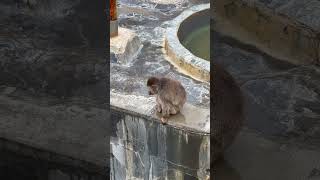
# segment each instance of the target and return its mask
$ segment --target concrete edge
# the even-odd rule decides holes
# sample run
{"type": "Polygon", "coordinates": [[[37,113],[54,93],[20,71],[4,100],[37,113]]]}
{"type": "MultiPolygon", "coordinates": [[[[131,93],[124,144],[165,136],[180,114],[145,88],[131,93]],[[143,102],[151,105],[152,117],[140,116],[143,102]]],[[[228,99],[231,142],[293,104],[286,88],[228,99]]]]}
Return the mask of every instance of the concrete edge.
{"type": "MultiPolygon", "coordinates": [[[[157,123],[161,123],[155,112],[155,97],[148,97],[133,95],[128,95],[110,92],[110,108],[112,113],[112,110],[122,111],[125,113],[131,114],[157,123]]],[[[188,131],[190,133],[208,136],[210,135],[210,109],[205,109],[188,104],[190,106],[194,108],[203,112],[205,112],[198,115],[201,117],[209,113],[209,117],[205,119],[208,123],[202,128],[194,126],[181,123],[177,123],[169,120],[166,126],[169,126],[176,129],[184,131],[188,131]]]]}
{"type": "MultiPolygon", "coordinates": [[[[226,1],[218,0],[211,9],[211,16],[216,17],[212,19],[219,19],[224,18],[224,22],[216,26],[215,30],[224,35],[245,43],[245,44],[256,47],[262,51],[273,57],[298,65],[315,64],[319,64],[320,49],[317,45],[320,41],[320,29],[314,28],[309,24],[305,23],[296,17],[291,17],[279,8],[275,8],[269,7],[262,3],[255,0],[250,1],[244,0],[230,0],[226,1]],[[246,11],[247,14],[251,13],[251,15],[246,15],[251,18],[246,19],[247,23],[238,23],[240,19],[225,17],[227,14],[220,14],[226,10],[228,4],[229,9],[242,8],[241,10],[237,10],[238,12],[242,11],[246,11]],[[252,29],[252,27],[248,26],[249,23],[253,24],[253,18],[257,18],[256,16],[261,17],[264,21],[268,21],[266,27],[261,27],[258,25],[253,26],[261,29],[252,29]],[[273,34],[281,35],[273,39],[270,39],[271,33],[267,32],[273,32],[273,34]],[[233,26],[238,29],[226,30],[233,26]],[[266,28],[272,30],[265,31],[266,28]],[[252,15],[253,11],[256,15],[252,15]],[[221,29],[221,24],[224,29],[221,29]]],[[[229,12],[229,16],[231,17],[232,12],[229,12]]]]}
{"type": "Polygon", "coordinates": [[[208,82],[210,81],[210,62],[207,61],[194,55],[180,43],[180,41],[178,37],[178,33],[181,23],[190,16],[195,13],[205,10],[210,10],[210,3],[206,4],[203,4],[192,7],[188,9],[183,12],[177,17],[170,22],[171,26],[167,28],[165,38],[165,46],[166,54],[170,57],[169,61],[170,61],[186,71],[192,76],[196,76],[196,79],[202,80],[208,82]]]}

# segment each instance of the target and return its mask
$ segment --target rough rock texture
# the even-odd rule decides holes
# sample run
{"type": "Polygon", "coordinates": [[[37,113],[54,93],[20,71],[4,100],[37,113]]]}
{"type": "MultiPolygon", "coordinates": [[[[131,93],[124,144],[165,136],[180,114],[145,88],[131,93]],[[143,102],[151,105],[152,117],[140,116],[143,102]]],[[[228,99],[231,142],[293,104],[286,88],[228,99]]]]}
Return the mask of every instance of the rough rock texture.
{"type": "Polygon", "coordinates": [[[215,63],[213,63],[213,81],[212,79],[213,87],[213,93],[211,98],[213,117],[211,124],[211,129],[210,133],[212,146],[211,154],[211,163],[215,163],[216,160],[221,157],[223,153],[232,143],[236,136],[239,132],[244,120],[244,115],[243,108],[244,104],[242,94],[239,85],[235,81],[230,74],[225,71],[222,67],[215,63]]]}
{"type": "MultiPolygon", "coordinates": [[[[109,79],[107,74],[108,66],[106,62],[106,42],[105,35],[107,31],[105,15],[101,7],[105,7],[105,4],[98,1],[92,2],[81,0],[77,1],[63,0],[21,0],[11,1],[5,0],[0,2],[0,107],[0,133],[1,137],[34,147],[91,163],[103,168],[107,166],[105,160],[109,149],[107,144],[108,114],[106,103],[109,98],[106,89],[106,85],[109,79]]],[[[61,179],[66,178],[62,174],[61,179]]]]}
{"type": "MultiPolygon", "coordinates": [[[[312,43],[303,43],[306,39],[301,34],[308,32],[319,33],[319,1],[309,0],[235,0],[221,1],[217,0],[216,6],[213,10],[212,19],[211,33],[213,37],[211,56],[215,62],[220,63],[236,80],[241,87],[245,100],[245,126],[240,134],[226,152],[224,161],[220,161],[215,167],[215,178],[220,179],[241,179],[250,180],[289,179],[294,180],[319,178],[320,120],[320,68],[315,65],[295,65],[282,60],[289,60],[289,62],[314,62],[313,57],[299,57],[294,54],[296,50],[302,49],[300,45],[316,45],[312,43]],[[291,37],[293,41],[289,41],[283,37],[291,37]],[[278,51],[287,52],[279,56],[278,51]],[[243,28],[238,28],[240,23],[243,28]],[[287,51],[288,46],[291,51],[287,51]]],[[[308,38],[317,41],[314,35],[308,38]]]]}
{"type": "Polygon", "coordinates": [[[136,34],[132,31],[131,30],[119,27],[118,31],[118,35],[110,39],[110,62],[118,63],[127,66],[131,64],[133,60],[134,60],[141,49],[142,48],[142,44],[141,44],[139,39],[136,34]]]}
{"type": "Polygon", "coordinates": [[[245,98],[245,128],[241,134],[230,148],[225,154],[225,162],[216,165],[216,172],[217,178],[225,179],[231,176],[236,179],[242,178],[250,180],[259,179],[265,180],[272,179],[314,179],[318,178],[315,173],[319,166],[318,162],[320,145],[320,88],[319,84],[320,80],[320,71],[318,66],[310,65],[294,65],[272,57],[252,46],[248,45],[229,36],[222,35],[215,31],[211,31],[214,37],[213,46],[214,51],[212,54],[214,61],[223,65],[228,72],[230,72],[240,86],[245,98]],[[278,163],[280,157],[282,163],[278,163]],[[287,169],[279,172],[279,169],[287,169]]]}
{"type": "Polygon", "coordinates": [[[216,17],[221,16],[223,22],[217,25],[217,30],[222,33],[228,36],[231,36],[243,42],[257,47],[270,55],[287,61],[296,64],[319,64],[320,60],[320,21],[318,17],[320,16],[320,2],[317,0],[237,0],[218,0],[213,4],[216,6],[212,12],[216,12],[216,17]],[[230,26],[230,22],[232,27],[226,28],[222,28],[222,26],[230,26]]]}
{"type": "Polygon", "coordinates": [[[124,179],[166,179],[204,179],[208,175],[210,166],[209,162],[210,150],[210,138],[209,134],[189,131],[188,129],[176,128],[170,125],[163,126],[160,122],[152,119],[143,117],[138,114],[114,107],[112,107],[111,116],[112,119],[111,148],[112,155],[110,164],[111,172],[111,180],[124,179]]]}
{"type": "Polygon", "coordinates": [[[305,25],[310,28],[319,33],[320,31],[320,19],[317,17],[320,17],[320,2],[317,0],[245,0],[242,2],[245,2],[251,5],[272,10],[275,14],[283,15],[287,16],[290,20],[296,21],[303,25],[305,25]]]}
{"type": "Polygon", "coordinates": [[[119,63],[112,62],[110,70],[111,101],[112,136],[111,137],[111,178],[115,180],[122,179],[198,179],[204,179],[209,172],[209,151],[210,143],[209,129],[210,125],[209,120],[209,83],[203,83],[195,80],[181,73],[166,60],[166,56],[164,50],[164,37],[166,29],[169,25],[171,20],[187,8],[196,4],[209,3],[205,0],[197,1],[189,1],[185,3],[163,4],[148,0],[144,1],[136,0],[119,0],[119,26],[129,29],[135,32],[141,41],[143,47],[138,55],[128,67],[119,63]],[[149,97],[146,85],[148,77],[155,75],[169,77],[181,81],[187,92],[187,103],[183,113],[170,118],[167,126],[163,126],[158,118],[154,117],[154,109],[155,105],[153,97],[149,97]],[[191,111],[194,109],[200,111],[191,111]]]}
{"type": "Polygon", "coordinates": [[[42,149],[73,157],[82,160],[93,163],[102,167],[107,166],[104,157],[109,146],[104,142],[108,141],[108,122],[105,120],[109,113],[103,108],[107,105],[100,102],[82,98],[70,98],[63,100],[51,96],[29,93],[23,91],[5,87],[1,87],[0,102],[0,137],[15,141],[42,149]]]}
{"type": "Polygon", "coordinates": [[[186,89],[188,102],[194,105],[208,108],[210,103],[209,98],[209,84],[197,81],[181,73],[167,61],[164,51],[164,36],[170,21],[184,10],[194,5],[208,3],[208,0],[192,1],[182,4],[165,4],[167,5],[153,3],[148,0],[147,1],[133,0],[120,0],[118,9],[119,15],[118,19],[120,28],[121,27],[129,29],[135,32],[143,45],[143,47],[137,57],[129,67],[115,63],[111,63],[110,72],[110,86],[113,91],[124,94],[148,96],[145,84],[149,76],[165,76],[180,80],[186,89]]]}
{"type": "Polygon", "coordinates": [[[100,22],[86,18],[81,10],[85,6],[90,9],[92,5],[64,0],[56,1],[36,1],[35,6],[21,2],[17,3],[1,2],[0,7],[0,60],[1,64],[0,69],[0,80],[1,84],[9,84],[18,88],[31,89],[38,92],[46,92],[58,96],[71,96],[76,89],[106,79],[106,60],[105,51],[101,48],[105,46],[104,38],[100,39],[103,33],[98,36],[95,35],[100,33],[86,28],[92,24],[96,24],[100,22]]]}
{"type": "Polygon", "coordinates": [[[268,136],[280,136],[303,141],[308,138],[308,143],[312,142],[320,145],[320,120],[320,94],[319,96],[320,88],[319,84],[320,78],[320,72],[319,67],[310,65],[308,66],[298,66],[290,64],[277,60],[258,51],[253,51],[231,39],[226,37],[220,36],[216,32],[214,47],[216,50],[214,57],[216,61],[224,65],[241,86],[241,88],[246,97],[246,106],[247,126],[263,133],[268,136]]]}

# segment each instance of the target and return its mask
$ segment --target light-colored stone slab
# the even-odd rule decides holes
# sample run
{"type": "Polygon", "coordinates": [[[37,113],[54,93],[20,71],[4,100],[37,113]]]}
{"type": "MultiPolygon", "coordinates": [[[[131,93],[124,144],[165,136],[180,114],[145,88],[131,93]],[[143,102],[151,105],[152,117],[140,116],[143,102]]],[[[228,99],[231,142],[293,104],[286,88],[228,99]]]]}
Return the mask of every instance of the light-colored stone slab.
{"type": "Polygon", "coordinates": [[[170,26],[166,29],[165,44],[165,51],[168,56],[167,60],[175,66],[184,73],[198,80],[208,82],[210,81],[210,62],[207,61],[194,55],[187,49],[182,45],[178,37],[178,34],[181,23],[193,14],[210,8],[210,4],[200,4],[202,5],[195,6],[183,12],[177,17],[170,22],[170,26]]]}
{"type": "Polygon", "coordinates": [[[134,31],[127,29],[119,27],[118,32],[118,36],[117,36],[110,38],[110,48],[111,60],[113,60],[112,57],[113,55],[116,61],[116,62],[125,65],[129,65],[135,58],[139,52],[142,47],[142,45],[138,37],[135,33],[134,31]]]}
{"type": "MultiPolygon", "coordinates": [[[[169,118],[168,125],[174,126],[182,129],[184,128],[203,133],[210,133],[210,109],[206,109],[202,108],[186,103],[180,113],[169,118]]],[[[110,97],[110,102],[111,106],[113,106],[140,114],[144,116],[148,116],[152,119],[158,119],[160,123],[160,117],[156,114],[155,107],[156,104],[155,97],[149,97],[133,95],[127,95],[111,92],[110,97]]]]}

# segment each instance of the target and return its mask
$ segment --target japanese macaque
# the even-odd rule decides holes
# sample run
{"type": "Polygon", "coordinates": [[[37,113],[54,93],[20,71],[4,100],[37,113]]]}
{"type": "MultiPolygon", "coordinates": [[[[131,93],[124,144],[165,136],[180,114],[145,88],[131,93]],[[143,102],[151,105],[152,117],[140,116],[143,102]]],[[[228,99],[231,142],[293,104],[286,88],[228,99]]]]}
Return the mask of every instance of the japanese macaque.
{"type": "Polygon", "coordinates": [[[212,82],[213,89],[211,97],[211,102],[213,106],[213,119],[211,122],[211,137],[210,141],[214,144],[212,146],[213,148],[211,154],[211,163],[218,159],[222,157],[224,151],[232,142],[238,133],[242,125],[244,118],[243,102],[243,97],[239,86],[230,74],[219,65],[214,62],[212,72],[213,70],[213,77],[212,82]]]}
{"type": "Polygon", "coordinates": [[[163,77],[160,78],[156,77],[150,77],[147,82],[147,85],[149,89],[149,95],[155,95],[156,93],[156,100],[157,104],[156,106],[157,112],[161,113],[161,121],[163,124],[167,123],[168,118],[172,115],[179,113],[186,101],[186,92],[184,88],[181,84],[181,83],[175,80],[163,77]]]}

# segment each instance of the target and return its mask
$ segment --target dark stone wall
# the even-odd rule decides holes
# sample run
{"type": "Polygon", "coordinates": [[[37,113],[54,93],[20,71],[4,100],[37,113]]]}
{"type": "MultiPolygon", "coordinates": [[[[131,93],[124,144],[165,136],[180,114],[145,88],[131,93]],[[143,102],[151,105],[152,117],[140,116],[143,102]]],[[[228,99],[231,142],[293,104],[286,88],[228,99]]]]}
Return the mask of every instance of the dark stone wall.
{"type": "MultiPolygon", "coordinates": [[[[25,117],[31,123],[26,125],[26,129],[34,126],[41,128],[43,124],[48,125],[61,123],[65,126],[57,126],[51,129],[56,132],[49,137],[58,142],[74,142],[72,133],[82,132],[90,127],[80,124],[82,131],[70,132],[70,119],[61,116],[50,123],[50,115],[44,116],[55,109],[47,106],[57,103],[66,107],[72,101],[82,102],[80,106],[85,109],[98,108],[108,114],[107,109],[109,98],[109,76],[108,49],[108,25],[106,15],[107,1],[69,0],[2,0],[0,4],[0,86],[2,90],[8,88],[21,92],[13,103],[36,104],[35,109],[39,111],[25,117]],[[40,114],[44,115],[40,122],[32,119],[40,114]],[[27,101],[22,94],[28,94],[27,101]],[[70,137],[61,135],[69,133],[70,137]],[[40,97],[42,103],[37,103],[40,97]],[[49,99],[56,99],[54,103],[49,99]],[[41,105],[46,107],[40,109],[41,105]]],[[[56,179],[60,180],[69,179],[106,179],[107,170],[96,170],[102,167],[86,162],[81,162],[72,157],[46,152],[40,153],[34,149],[34,145],[43,146],[40,142],[28,143],[30,148],[22,148],[18,145],[11,149],[0,143],[0,179],[56,179]]],[[[36,137],[41,135],[27,131],[17,133],[14,129],[23,126],[23,120],[16,114],[24,114],[25,110],[17,108],[15,112],[11,109],[2,109],[0,128],[2,132],[1,136],[11,140],[27,139],[32,134],[36,137]],[[5,123],[7,117],[17,117],[10,122],[17,126],[8,128],[5,123]],[[18,136],[8,136],[12,134],[19,134],[18,136]]],[[[99,121],[101,128],[108,132],[108,115],[99,121]]],[[[99,135],[98,139],[104,139],[101,143],[105,144],[109,141],[104,137],[107,132],[99,135]]],[[[106,156],[100,159],[107,159],[108,148],[99,151],[105,151],[106,156]]],[[[43,128],[41,132],[48,132],[43,128]]],[[[69,113],[66,108],[64,113],[69,113]]],[[[85,144],[87,139],[83,138],[85,144]]],[[[83,152],[76,152],[82,155],[83,152]]],[[[48,147],[51,142],[47,142],[48,147]]]]}
{"type": "Polygon", "coordinates": [[[111,152],[110,165],[111,179],[115,180],[129,178],[153,179],[160,178],[193,180],[194,179],[204,179],[209,168],[209,153],[210,139],[209,135],[194,132],[183,129],[177,128],[167,125],[163,125],[159,122],[117,108],[112,107],[111,114],[112,121],[110,143],[111,141],[111,152]]]}
{"type": "Polygon", "coordinates": [[[37,92],[43,92],[62,97],[74,95],[75,91],[83,86],[94,85],[100,82],[108,83],[108,70],[109,65],[106,60],[108,58],[107,53],[108,33],[106,13],[105,9],[106,5],[106,1],[93,1],[81,0],[77,1],[65,0],[18,0],[14,1],[0,1],[0,84],[9,84],[13,86],[28,89],[32,89],[37,92]]]}
{"type": "Polygon", "coordinates": [[[80,161],[70,157],[62,155],[47,151],[45,151],[28,146],[1,138],[0,141],[0,179],[7,180],[20,180],[24,179],[29,180],[42,180],[46,179],[51,180],[99,180],[106,179],[104,174],[108,173],[108,170],[86,162],[80,161]]]}

